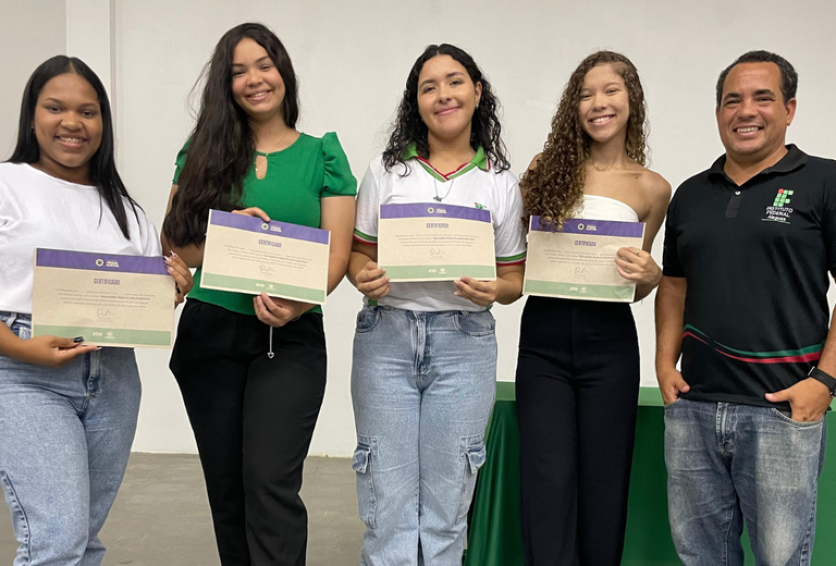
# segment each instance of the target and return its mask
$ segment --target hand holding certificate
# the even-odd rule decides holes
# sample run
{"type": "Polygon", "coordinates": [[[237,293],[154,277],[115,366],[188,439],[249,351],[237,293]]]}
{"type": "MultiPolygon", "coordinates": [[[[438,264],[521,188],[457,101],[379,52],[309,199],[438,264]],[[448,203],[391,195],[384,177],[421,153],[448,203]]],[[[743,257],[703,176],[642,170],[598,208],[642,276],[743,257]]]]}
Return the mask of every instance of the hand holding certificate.
{"type": "Polygon", "coordinates": [[[496,280],[496,261],[494,249],[494,236],[491,214],[488,210],[436,203],[432,204],[392,204],[380,206],[378,234],[378,262],[391,282],[433,281],[451,281],[466,276],[482,280],[496,280]]]}
{"type": "Polygon", "coordinates": [[[140,257],[37,249],[36,253],[33,292],[33,336],[51,335],[68,338],[83,336],[86,344],[125,347],[171,347],[173,338],[175,282],[169,273],[162,257],[140,257]]]}
{"type": "Polygon", "coordinates": [[[532,216],[530,222],[528,258],[523,289],[523,294],[565,298],[615,302],[632,302],[635,296],[636,282],[624,278],[618,273],[615,261],[617,251],[623,247],[641,248],[644,236],[644,223],[570,219],[565,221],[563,231],[553,231],[551,225],[542,223],[539,216],[532,216]]]}
{"type": "Polygon", "coordinates": [[[328,283],[328,264],[330,253],[330,231],[276,221],[267,222],[257,217],[210,210],[200,286],[205,288],[258,295],[264,293],[272,296],[321,305],[325,303],[328,283]]]}

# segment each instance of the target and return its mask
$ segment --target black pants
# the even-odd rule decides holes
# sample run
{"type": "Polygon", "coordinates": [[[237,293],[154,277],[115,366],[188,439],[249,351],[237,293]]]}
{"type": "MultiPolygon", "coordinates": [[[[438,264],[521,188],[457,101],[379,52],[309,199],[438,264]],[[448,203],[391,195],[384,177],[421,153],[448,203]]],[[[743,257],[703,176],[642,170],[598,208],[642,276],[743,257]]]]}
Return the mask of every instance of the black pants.
{"type": "Polygon", "coordinates": [[[527,299],[522,319],[516,383],[521,453],[521,487],[523,535],[527,566],[619,566],[622,556],[640,375],[637,333],[629,305],[552,299],[531,296],[527,299]]]}
{"type": "Polygon", "coordinates": [[[273,359],[268,358],[269,327],[253,316],[235,313],[214,305],[190,299],[184,308],[170,365],[180,387],[197,443],[206,483],[222,566],[300,566],[305,564],[307,536],[307,512],[299,495],[303,467],[323,398],[326,380],[326,350],[321,314],[307,314],[273,333],[273,359]]]}

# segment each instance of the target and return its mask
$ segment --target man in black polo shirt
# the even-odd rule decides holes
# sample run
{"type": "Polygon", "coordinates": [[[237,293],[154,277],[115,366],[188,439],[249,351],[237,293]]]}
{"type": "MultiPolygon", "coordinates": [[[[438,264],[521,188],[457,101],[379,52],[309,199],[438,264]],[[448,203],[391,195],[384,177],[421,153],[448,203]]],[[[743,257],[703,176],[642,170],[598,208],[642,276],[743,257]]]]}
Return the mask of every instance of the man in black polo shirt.
{"type": "Polygon", "coordinates": [[[742,566],[745,560],[739,538],[745,520],[757,563],[767,566],[809,565],[815,528],[816,488],[824,458],[825,414],[836,388],[836,339],[827,340],[831,320],[827,305],[828,273],[836,273],[836,162],[809,156],[793,145],[786,146],[786,131],[796,112],[797,73],[786,60],[772,53],[757,51],[744,54],[719,76],[716,117],[725,152],[709,169],[684,182],[676,191],[669,208],[666,226],[663,277],[656,299],[657,350],[656,367],[665,407],[665,456],[668,473],[669,516],[676,550],[685,566],[742,566]],[[682,353],[681,374],[675,367],[682,353]]]}

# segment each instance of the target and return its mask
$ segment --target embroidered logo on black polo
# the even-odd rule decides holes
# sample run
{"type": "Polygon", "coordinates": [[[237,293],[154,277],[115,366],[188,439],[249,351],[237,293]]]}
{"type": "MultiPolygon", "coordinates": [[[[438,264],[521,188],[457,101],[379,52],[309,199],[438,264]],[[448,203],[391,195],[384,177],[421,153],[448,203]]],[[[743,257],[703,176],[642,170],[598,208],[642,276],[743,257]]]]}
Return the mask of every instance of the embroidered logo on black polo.
{"type": "Polygon", "coordinates": [[[791,202],[790,197],[794,194],[793,190],[781,188],[778,191],[772,205],[766,207],[765,213],[766,217],[761,220],[789,224],[791,215],[795,211],[790,205],[791,202]]]}

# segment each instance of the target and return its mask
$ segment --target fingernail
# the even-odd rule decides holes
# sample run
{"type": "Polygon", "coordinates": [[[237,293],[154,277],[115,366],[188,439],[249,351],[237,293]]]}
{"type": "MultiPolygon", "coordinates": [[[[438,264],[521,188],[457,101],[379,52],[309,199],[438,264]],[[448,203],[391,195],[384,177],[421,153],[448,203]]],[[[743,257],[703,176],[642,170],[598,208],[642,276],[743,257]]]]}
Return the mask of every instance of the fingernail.
{"type": "Polygon", "coordinates": [[[167,257],[164,257],[164,261],[167,263],[169,263],[174,260],[169,256],[165,256],[167,257]]]}
{"type": "Polygon", "coordinates": [[[167,271],[171,273],[175,272],[174,271],[174,268],[170,266],[166,266],[167,271]]]}
{"type": "Polygon", "coordinates": [[[83,336],[80,336],[73,338],[73,342],[76,343],[80,343],[84,341],[84,340],[83,336]]]}
{"type": "Polygon", "coordinates": [[[172,258],[176,258],[179,256],[173,251],[170,252],[172,258]]]}

